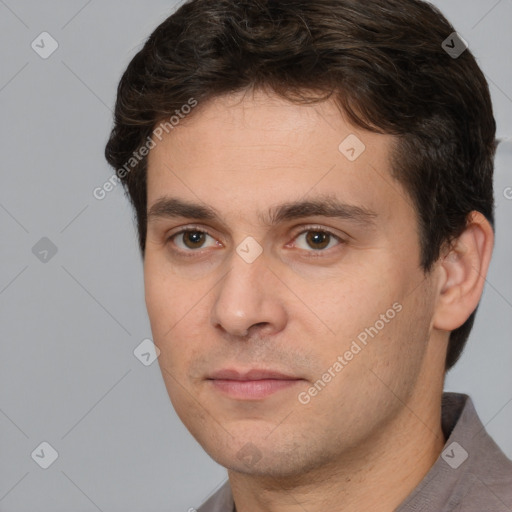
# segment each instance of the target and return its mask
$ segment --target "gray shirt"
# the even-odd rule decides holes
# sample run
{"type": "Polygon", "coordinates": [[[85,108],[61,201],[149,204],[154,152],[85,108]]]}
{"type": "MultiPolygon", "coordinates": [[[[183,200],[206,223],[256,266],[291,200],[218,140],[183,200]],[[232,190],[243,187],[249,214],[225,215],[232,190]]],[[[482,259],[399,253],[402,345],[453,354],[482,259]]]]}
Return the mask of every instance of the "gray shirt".
{"type": "MultiPolygon", "coordinates": [[[[512,512],[512,461],[507,458],[486,431],[477,414],[470,398],[466,395],[454,393],[444,393],[442,401],[442,428],[447,441],[440,456],[424,478],[394,512],[512,512]]],[[[199,508],[197,512],[236,512],[229,482],[229,480],[199,508]]]]}

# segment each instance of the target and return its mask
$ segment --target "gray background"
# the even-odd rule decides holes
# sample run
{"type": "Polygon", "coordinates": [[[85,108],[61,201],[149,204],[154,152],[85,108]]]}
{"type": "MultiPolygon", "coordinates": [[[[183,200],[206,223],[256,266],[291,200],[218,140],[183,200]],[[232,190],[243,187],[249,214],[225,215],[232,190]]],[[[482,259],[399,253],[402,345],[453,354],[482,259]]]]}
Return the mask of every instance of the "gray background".
{"type": "MultiPolygon", "coordinates": [[[[226,471],[211,460],[181,424],[170,404],[157,363],[146,367],[132,353],[142,340],[151,336],[144,303],[141,259],[137,251],[132,213],[119,186],[99,202],[91,193],[112,175],[102,155],[110,128],[117,83],[125,67],[153,29],[174,10],[174,1],[70,0],[66,1],[0,0],[1,65],[0,70],[1,142],[0,237],[0,316],[2,351],[0,363],[0,511],[186,511],[197,506],[225,480],[226,471]],[[45,471],[35,463],[30,454],[45,440],[57,450],[59,458],[45,471]],[[43,30],[49,32],[60,46],[48,59],[42,59],[30,46],[43,30]],[[42,263],[31,250],[42,237],[50,238],[58,252],[42,263]]],[[[500,145],[496,170],[497,242],[483,298],[469,345],[459,365],[448,375],[446,389],[470,393],[483,422],[507,455],[512,458],[512,346],[510,342],[512,326],[512,242],[511,237],[512,201],[504,196],[512,185],[512,141],[500,145]]],[[[470,45],[490,82],[500,138],[512,137],[512,0],[437,0],[439,6],[470,45]]]]}

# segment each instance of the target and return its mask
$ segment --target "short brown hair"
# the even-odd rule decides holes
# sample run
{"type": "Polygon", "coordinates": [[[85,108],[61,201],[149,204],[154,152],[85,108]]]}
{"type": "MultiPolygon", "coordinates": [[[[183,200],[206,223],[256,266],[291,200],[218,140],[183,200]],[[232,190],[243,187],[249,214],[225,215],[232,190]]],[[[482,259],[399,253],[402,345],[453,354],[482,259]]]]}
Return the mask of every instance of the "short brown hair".
{"type": "MultiPolygon", "coordinates": [[[[298,103],[321,101],[333,97],[355,125],[371,131],[396,135],[398,142],[393,152],[392,174],[407,190],[418,213],[422,268],[426,274],[441,254],[441,248],[464,232],[469,212],[476,210],[482,213],[494,228],[493,167],[496,128],[488,86],[483,74],[469,48],[456,58],[445,51],[441,45],[455,30],[437,9],[429,3],[415,0],[189,0],[157,27],[129,64],[119,84],[115,109],[115,123],[105,150],[105,157],[121,178],[136,212],[141,253],[145,251],[147,197],[146,184],[147,158],[140,159],[130,172],[126,172],[126,163],[151,135],[157,124],[173,115],[192,99],[200,103],[221,95],[257,88],[268,90],[298,103]]],[[[460,356],[474,322],[476,309],[463,325],[451,332],[445,369],[452,367],[460,356]]]]}

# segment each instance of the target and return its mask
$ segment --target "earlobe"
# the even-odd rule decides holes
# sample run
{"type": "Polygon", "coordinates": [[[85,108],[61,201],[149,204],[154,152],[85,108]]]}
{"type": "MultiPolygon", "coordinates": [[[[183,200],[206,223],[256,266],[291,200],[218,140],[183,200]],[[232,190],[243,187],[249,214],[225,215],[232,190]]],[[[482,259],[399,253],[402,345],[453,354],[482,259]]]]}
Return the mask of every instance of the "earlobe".
{"type": "Polygon", "coordinates": [[[452,244],[446,254],[441,257],[438,263],[439,285],[433,324],[434,328],[447,331],[451,331],[461,326],[477,307],[481,297],[492,254],[494,242],[494,233],[489,221],[479,212],[473,211],[468,217],[467,227],[464,231],[452,244]]]}

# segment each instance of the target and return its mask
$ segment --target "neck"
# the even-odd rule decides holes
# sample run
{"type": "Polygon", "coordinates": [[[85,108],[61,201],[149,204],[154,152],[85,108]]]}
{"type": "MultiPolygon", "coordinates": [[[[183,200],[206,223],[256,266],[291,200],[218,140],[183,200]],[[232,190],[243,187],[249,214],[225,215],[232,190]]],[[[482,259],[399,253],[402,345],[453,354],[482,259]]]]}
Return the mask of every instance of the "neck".
{"type": "Polygon", "coordinates": [[[387,426],[370,439],[365,440],[364,445],[353,448],[350,453],[343,453],[326,465],[303,474],[277,478],[251,475],[228,471],[229,477],[237,512],[290,512],[300,510],[315,512],[329,510],[335,512],[354,512],[362,510],[371,510],[377,512],[390,512],[396,509],[425,476],[442,451],[445,441],[441,426],[441,389],[434,395],[432,388],[428,389],[428,396],[414,397],[387,426]]]}

